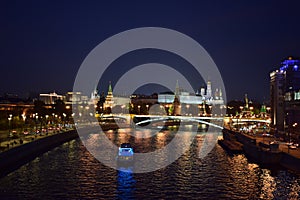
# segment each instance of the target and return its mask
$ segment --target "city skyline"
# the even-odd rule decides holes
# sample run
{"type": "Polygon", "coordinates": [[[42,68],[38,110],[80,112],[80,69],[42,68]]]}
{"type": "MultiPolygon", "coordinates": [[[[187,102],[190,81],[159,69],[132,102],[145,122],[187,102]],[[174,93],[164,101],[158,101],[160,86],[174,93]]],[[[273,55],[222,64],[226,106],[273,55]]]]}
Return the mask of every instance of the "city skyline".
{"type": "MultiPolygon", "coordinates": [[[[82,2],[60,2],[42,3],[34,1],[16,3],[7,1],[2,7],[2,14],[1,23],[3,27],[0,40],[3,45],[1,49],[2,58],[1,65],[1,74],[5,74],[0,81],[1,87],[0,93],[10,92],[25,96],[28,91],[46,92],[54,90],[63,93],[71,90],[77,71],[85,57],[94,47],[107,38],[120,32],[133,28],[151,26],[170,28],[181,32],[193,38],[207,50],[218,67],[224,80],[228,100],[241,99],[245,93],[261,102],[269,100],[269,73],[278,67],[283,59],[289,56],[299,56],[300,41],[296,39],[300,33],[300,29],[297,25],[297,1],[290,1],[284,5],[274,1],[243,3],[237,2],[231,3],[219,2],[215,5],[204,2],[180,3],[176,2],[150,3],[142,4],[137,2],[113,4],[99,2],[94,5],[88,5],[82,2]]],[[[133,55],[126,55],[115,62],[109,72],[110,76],[104,77],[100,84],[106,85],[110,79],[113,83],[125,71],[138,64],[145,63],[152,59],[148,57],[154,55],[154,59],[175,68],[189,69],[185,62],[173,56],[155,52],[145,53],[136,51],[133,55]]],[[[198,77],[190,77],[193,87],[198,87],[199,83],[204,82],[198,77]]],[[[187,69],[187,76],[193,72],[187,69]]]]}
{"type": "Polygon", "coordinates": [[[300,42],[299,11],[300,1],[290,0],[284,2],[271,0],[235,1],[195,1],[135,1],[104,2],[100,1],[39,1],[35,0],[19,1],[3,0],[0,9],[0,55],[0,199],[231,199],[300,199],[300,42]]]}

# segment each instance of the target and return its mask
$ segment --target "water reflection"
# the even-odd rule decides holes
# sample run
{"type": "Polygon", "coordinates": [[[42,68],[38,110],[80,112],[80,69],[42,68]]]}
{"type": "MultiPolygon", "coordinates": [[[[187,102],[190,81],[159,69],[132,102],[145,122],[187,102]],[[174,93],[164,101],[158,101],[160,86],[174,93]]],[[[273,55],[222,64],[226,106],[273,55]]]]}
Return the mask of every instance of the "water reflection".
{"type": "Polygon", "coordinates": [[[117,172],[117,176],[118,184],[117,189],[118,199],[133,199],[134,197],[135,184],[136,182],[134,178],[133,169],[132,167],[121,167],[119,171],[117,172]]]}
{"type": "MultiPolygon", "coordinates": [[[[182,156],[169,166],[150,173],[132,174],[134,166],[120,166],[120,170],[115,170],[105,166],[92,156],[82,144],[80,140],[74,140],[58,147],[27,164],[7,176],[0,179],[0,199],[299,199],[300,185],[300,178],[282,169],[276,171],[267,169],[251,162],[243,155],[229,155],[217,144],[206,157],[199,159],[199,153],[206,138],[205,134],[197,134],[190,148],[182,156]]],[[[150,152],[162,148],[169,143],[177,132],[164,131],[154,134],[153,130],[136,130],[122,130],[105,132],[110,140],[117,144],[124,142],[132,143],[136,152],[150,152]],[[141,137],[134,138],[131,133],[141,137]]],[[[94,133],[86,137],[86,143],[97,146],[99,139],[99,133],[94,133]]],[[[181,135],[183,142],[188,142],[194,136],[186,132],[181,135]]],[[[208,137],[207,142],[215,137],[208,137]]]]}

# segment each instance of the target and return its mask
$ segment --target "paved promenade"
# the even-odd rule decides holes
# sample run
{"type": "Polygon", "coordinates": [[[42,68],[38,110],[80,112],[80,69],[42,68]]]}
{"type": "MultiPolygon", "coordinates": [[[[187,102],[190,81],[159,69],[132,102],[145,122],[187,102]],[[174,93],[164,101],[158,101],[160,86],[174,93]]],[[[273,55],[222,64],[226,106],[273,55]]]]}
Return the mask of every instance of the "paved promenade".
{"type": "Polygon", "coordinates": [[[20,135],[16,137],[9,137],[3,138],[3,135],[0,144],[0,152],[2,152],[10,149],[27,143],[43,138],[56,134],[69,130],[73,130],[69,128],[70,129],[62,129],[59,131],[55,130],[48,130],[48,132],[36,134],[34,134],[20,135]]]}

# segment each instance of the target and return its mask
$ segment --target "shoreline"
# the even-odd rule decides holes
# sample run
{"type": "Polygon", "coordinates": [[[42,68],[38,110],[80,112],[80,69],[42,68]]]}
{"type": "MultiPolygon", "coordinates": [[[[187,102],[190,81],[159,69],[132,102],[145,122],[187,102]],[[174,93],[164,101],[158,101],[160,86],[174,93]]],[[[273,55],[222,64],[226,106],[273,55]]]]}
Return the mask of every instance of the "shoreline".
{"type": "Polygon", "coordinates": [[[64,143],[72,140],[78,138],[77,130],[71,130],[65,132],[59,133],[35,140],[31,142],[17,146],[1,153],[0,154],[0,177],[3,177],[19,168],[20,167],[25,164],[46,152],[64,143]]]}
{"type": "MultiPolygon", "coordinates": [[[[70,130],[63,132],[57,133],[33,140],[27,143],[20,144],[4,151],[0,153],[0,178],[5,176],[21,167],[23,165],[33,160],[37,157],[49,151],[58,146],[75,139],[80,138],[77,132],[77,128],[72,130],[70,130]]],[[[117,124],[113,123],[114,124],[109,124],[101,125],[101,129],[104,131],[111,130],[115,130],[121,128],[127,128],[128,126],[119,127],[117,124]]]]}
{"type": "Polygon", "coordinates": [[[229,130],[224,128],[222,132],[223,132],[223,136],[224,140],[217,141],[222,144],[222,148],[234,154],[237,153],[241,153],[245,155],[250,158],[256,163],[262,165],[278,165],[292,171],[298,175],[300,172],[300,158],[290,153],[288,153],[281,149],[279,145],[273,144],[267,144],[251,137],[236,131],[229,130]],[[238,152],[236,150],[237,143],[240,148],[238,152]]]}

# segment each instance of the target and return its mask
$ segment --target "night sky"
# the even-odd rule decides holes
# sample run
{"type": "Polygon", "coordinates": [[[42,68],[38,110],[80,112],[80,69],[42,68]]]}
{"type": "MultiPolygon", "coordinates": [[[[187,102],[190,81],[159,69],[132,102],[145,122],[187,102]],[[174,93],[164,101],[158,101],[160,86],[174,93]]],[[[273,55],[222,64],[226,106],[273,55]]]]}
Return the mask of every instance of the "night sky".
{"type": "MultiPolygon", "coordinates": [[[[123,31],[134,28],[152,26],[173,29],[183,33],[193,38],[207,50],[220,70],[226,87],[227,99],[242,99],[246,92],[251,99],[262,101],[269,101],[269,73],[280,65],[281,60],[290,55],[300,57],[300,22],[299,1],[262,1],[258,0],[246,1],[146,1],[121,1],[112,3],[97,1],[9,1],[0,2],[0,53],[1,57],[0,64],[0,94],[7,93],[16,93],[23,96],[31,92],[49,92],[54,90],[58,93],[63,93],[72,90],[74,80],[81,63],[91,50],[106,38],[123,31]]],[[[126,69],[117,70],[118,66],[129,66],[139,60],[138,63],[147,62],[147,56],[143,55],[138,58],[139,51],[136,56],[128,55],[127,59],[119,60],[120,65],[115,64],[116,68],[109,73],[100,83],[99,90],[106,90],[108,80],[116,81],[119,72],[126,69]]],[[[193,87],[197,88],[203,85],[203,81],[199,80],[193,87]]],[[[173,62],[161,61],[171,64],[173,62]]],[[[165,56],[168,60],[172,57],[165,56]]],[[[183,69],[186,65],[181,65],[183,69]]]]}

